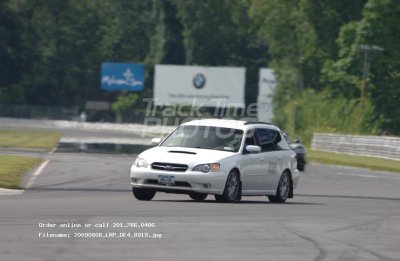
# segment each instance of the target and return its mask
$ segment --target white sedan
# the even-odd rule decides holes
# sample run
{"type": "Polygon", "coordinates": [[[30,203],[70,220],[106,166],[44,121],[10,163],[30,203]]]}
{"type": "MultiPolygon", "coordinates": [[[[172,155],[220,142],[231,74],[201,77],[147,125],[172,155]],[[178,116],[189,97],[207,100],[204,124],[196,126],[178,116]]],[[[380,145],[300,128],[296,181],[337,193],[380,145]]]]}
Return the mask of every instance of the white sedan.
{"type": "Polygon", "coordinates": [[[240,200],[242,196],[267,196],[271,202],[285,202],[288,198],[292,198],[299,179],[299,172],[297,168],[296,153],[291,149],[279,128],[267,123],[213,119],[209,120],[196,120],[182,124],[163,140],[153,138],[153,143],[158,145],[139,154],[131,168],[130,175],[133,194],[138,200],[151,200],[157,191],[172,193],[188,194],[193,200],[204,200],[208,194],[214,194],[216,200],[223,202],[232,202],[240,200]]]}

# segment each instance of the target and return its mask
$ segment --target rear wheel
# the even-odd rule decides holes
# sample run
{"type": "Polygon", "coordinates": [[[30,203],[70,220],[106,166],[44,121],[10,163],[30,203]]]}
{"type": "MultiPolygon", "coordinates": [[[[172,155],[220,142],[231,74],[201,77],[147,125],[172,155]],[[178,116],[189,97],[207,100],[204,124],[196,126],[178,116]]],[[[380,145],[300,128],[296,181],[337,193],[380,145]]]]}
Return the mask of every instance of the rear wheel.
{"type": "Polygon", "coordinates": [[[132,188],[133,194],[134,195],[136,199],[140,200],[149,201],[155,196],[156,192],[153,190],[146,189],[142,188],[132,188]]]}
{"type": "Polygon", "coordinates": [[[241,199],[241,185],[240,178],[239,174],[237,170],[232,170],[229,174],[226,182],[224,191],[223,195],[215,195],[215,197],[216,201],[221,202],[233,202],[241,199]]]}
{"type": "Polygon", "coordinates": [[[288,198],[291,186],[291,178],[289,172],[286,171],[282,173],[278,186],[276,194],[276,196],[268,196],[270,202],[277,203],[284,203],[287,199],[288,198]]]}
{"type": "Polygon", "coordinates": [[[209,195],[205,193],[192,193],[188,195],[190,196],[190,198],[197,201],[201,201],[205,200],[205,198],[209,195]]]}

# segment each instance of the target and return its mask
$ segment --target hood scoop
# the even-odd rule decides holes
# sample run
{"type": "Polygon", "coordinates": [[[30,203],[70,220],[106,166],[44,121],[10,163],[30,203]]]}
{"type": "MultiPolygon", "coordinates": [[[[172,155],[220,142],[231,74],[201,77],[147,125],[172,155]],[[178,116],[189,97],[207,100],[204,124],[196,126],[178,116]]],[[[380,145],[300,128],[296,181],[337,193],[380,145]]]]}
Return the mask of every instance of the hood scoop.
{"type": "Polygon", "coordinates": [[[195,155],[198,153],[187,151],[180,151],[176,150],[167,151],[170,153],[174,153],[189,154],[195,155]]]}

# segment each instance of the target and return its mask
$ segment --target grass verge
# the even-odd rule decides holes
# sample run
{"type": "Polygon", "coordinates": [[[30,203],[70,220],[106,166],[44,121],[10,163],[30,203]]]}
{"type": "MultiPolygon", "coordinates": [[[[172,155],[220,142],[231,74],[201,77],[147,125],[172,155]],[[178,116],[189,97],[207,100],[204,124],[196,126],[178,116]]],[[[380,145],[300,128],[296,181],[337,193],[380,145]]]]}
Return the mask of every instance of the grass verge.
{"type": "Polygon", "coordinates": [[[400,161],[379,158],[362,156],[356,156],[344,154],[334,153],[329,152],[308,150],[307,157],[309,161],[319,162],[319,163],[340,165],[358,167],[367,168],[375,170],[389,171],[394,172],[400,172],[400,161]]]}
{"type": "Polygon", "coordinates": [[[2,188],[17,189],[21,188],[21,181],[24,175],[29,171],[40,164],[42,160],[40,158],[28,157],[16,156],[0,155],[0,187],[2,188]]]}
{"type": "Polygon", "coordinates": [[[61,133],[55,132],[24,131],[0,130],[0,148],[17,148],[34,149],[38,149],[49,150],[55,147],[62,135],[61,133]]]}

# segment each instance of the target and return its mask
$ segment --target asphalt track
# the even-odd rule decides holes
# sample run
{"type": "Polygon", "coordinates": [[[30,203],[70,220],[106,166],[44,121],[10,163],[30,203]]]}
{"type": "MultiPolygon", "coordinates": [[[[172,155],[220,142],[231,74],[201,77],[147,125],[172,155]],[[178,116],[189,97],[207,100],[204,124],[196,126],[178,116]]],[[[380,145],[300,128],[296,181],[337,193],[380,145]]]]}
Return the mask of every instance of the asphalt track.
{"type": "MultiPolygon", "coordinates": [[[[195,202],[185,195],[158,193],[151,202],[137,201],[132,195],[129,180],[129,170],[135,156],[86,153],[60,149],[52,153],[14,151],[0,151],[0,154],[10,154],[40,156],[48,162],[41,172],[29,173],[23,183],[29,186],[22,194],[9,196],[0,194],[0,261],[42,260],[46,261],[83,260],[269,260],[361,260],[400,260],[400,173],[388,173],[355,168],[310,164],[301,179],[294,198],[283,204],[270,204],[266,197],[244,197],[240,203],[230,204],[216,203],[211,195],[203,202],[195,202]],[[71,238],[41,237],[45,235],[67,235],[71,238]],[[55,224],[54,228],[38,226],[47,223],[55,224]]],[[[119,131],[94,131],[60,128],[66,138],[84,140],[88,137],[103,139],[113,137],[139,140],[143,138],[119,131]]],[[[1,119],[0,129],[52,129],[53,126],[10,119],[1,119]]]]}
{"type": "MultiPolygon", "coordinates": [[[[312,164],[302,176],[294,197],[285,204],[272,204],[264,197],[244,197],[240,203],[230,204],[216,203],[211,195],[203,202],[192,201],[188,196],[160,193],[150,202],[137,201],[132,196],[128,175],[134,155],[117,155],[56,152],[52,154],[38,154],[49,162],[30,188],[20,195],[0,196],[0,261],[19,260],[177,260],[400,260],[400,174],[371,171],[363,169],[312,164]],[[63,234],[72,234],[72,238],[41,238],[38,233],[63,234]],[[121,228],[92,228],[98,224],[118,225],[126,226],[121,228]],[[61,224],[74,226],[91,224],[91,228],[59,228],[61,224]],[[56,224],[55,228],[38,227],[40,222],[56,224]],[[131,227],[133,223],[148,225],[156,227],[131,227]],[[103,238],[81,237],[85,234],[103,238]],[[146,235],[163,238],[142,238],[146,235]],[[121,237],[112,237],[116,233],[121,237]],[[125,237],[129,232],[131,237],[125,237]]],[[[36,154],[18,152],[14,154],[36,154]]]]}

